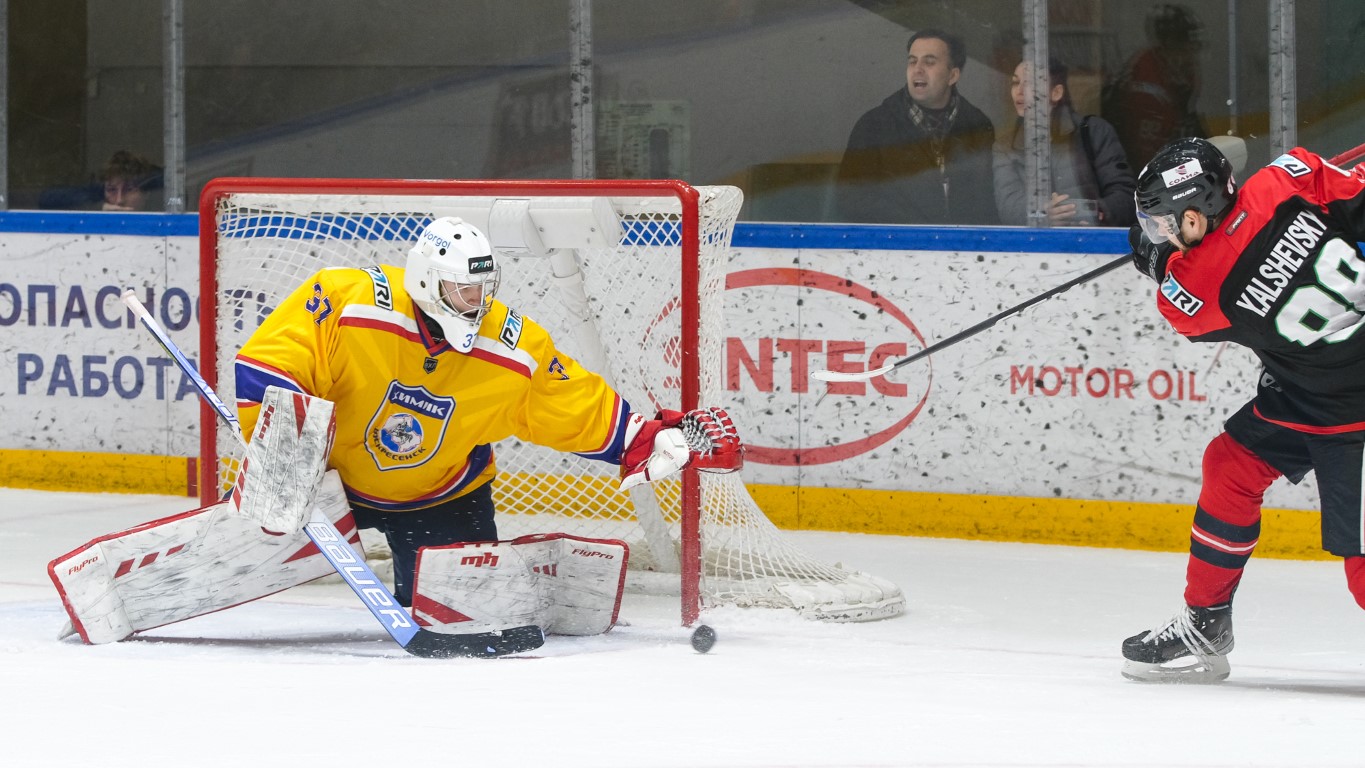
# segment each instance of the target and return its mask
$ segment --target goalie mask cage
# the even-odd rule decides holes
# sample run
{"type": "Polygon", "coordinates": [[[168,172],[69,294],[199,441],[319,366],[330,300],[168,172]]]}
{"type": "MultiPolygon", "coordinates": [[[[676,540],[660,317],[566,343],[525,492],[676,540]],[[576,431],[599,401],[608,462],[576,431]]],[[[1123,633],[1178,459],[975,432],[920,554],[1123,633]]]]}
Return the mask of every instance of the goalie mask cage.
{"type": "MultiPolygon", "coordinates": [[[[402,265],[421,228],[438,216],[458,216],[488,234],[503,270],[498,299],[546,327],[560,349],[609,380],[634,409],[648,416],[663,407],[686,411],[702,405],[725,405],[722,388],[723,306],[728,250],[743,194],[735,187],[694,187],[675,181],[457,181],[242,178],[213,180],[201,194],[201,363],[205,376],[227,404],[235,402],[232,362],[238,349],[279,301],[321,268],[402,265]]],[[[683,623],[691,625],[704,605],[791,607],[813,618],[849,621],[894,616],[905,609],[901,590],[886,580],[816,561],[792,545],[753,502],[738,473],[718,476],[687,470],[679,477],[619,492],[617,467],[512,439],[494,445],[499,474],[493,485],[499,534],[504,540],[528,533],[559,532],[627,541],[631,550],[629,584],[636,590],[681,592],[683,623]]],[[[201,486],[205,504],[217,500],[235,476],[238,449],[207,406],[202,415],[201,486]]]]}

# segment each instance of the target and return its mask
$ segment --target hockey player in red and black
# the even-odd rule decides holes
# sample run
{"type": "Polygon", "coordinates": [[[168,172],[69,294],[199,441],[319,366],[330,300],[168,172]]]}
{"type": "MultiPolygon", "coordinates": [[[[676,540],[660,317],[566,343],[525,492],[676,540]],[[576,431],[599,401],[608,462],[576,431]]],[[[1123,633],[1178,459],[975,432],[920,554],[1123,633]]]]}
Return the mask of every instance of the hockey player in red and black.
{"type": "Polygon", "coordinates": [[[1362,465],[1365,460],[1365,295],[1365,261],[1356,242],[1365,239],[1365,165],[1344,170],[1299,147],[1281,156],[1237,187],[1228,160],[1208,140],[1184,138],[1163,148],[1139,174],[1136,198],[1140,224],[1129,233],[1137,269],[1160,283],[1157,300],[1160,312],[1179,333],[1194,341],[1227,341],[1248,347],[1263,364],[1254,398],[1230,418],[1203,457],[1203,483],[1194,516],[1184,595],[1186,605],[1172,620],[1123,641],[1124,677],[1142,681],[1213,682],[1229,676],[1228,654],[1233,648],[1231,600],[1259,537],[1263,492],[1281,475],[1295,484],[1313,470],[1319,484],[1323,549],[1344,559],[1347,585],[1358,604],[1365,608],[1365,527],[1362,520],[1362,465]]]}

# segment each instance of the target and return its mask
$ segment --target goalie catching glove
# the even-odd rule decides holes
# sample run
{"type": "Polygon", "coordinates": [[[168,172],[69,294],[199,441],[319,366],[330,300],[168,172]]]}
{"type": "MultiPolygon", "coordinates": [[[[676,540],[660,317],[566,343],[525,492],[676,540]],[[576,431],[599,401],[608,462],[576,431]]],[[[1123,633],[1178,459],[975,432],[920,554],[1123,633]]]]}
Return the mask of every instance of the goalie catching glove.
{"type": "Polygon", "coordinates": [[[704,471],[725,473],[739,470],[743,464],[743,448],[733,421],[725,410],[717,407],[709,407],[685,413],[668,410],[660,411],[653,420],[645,420],[640,414],[632,414],[626,433],[626,448],[622,455],[620,488],[624,490],[671,475],[689,466],[704,471]]]}

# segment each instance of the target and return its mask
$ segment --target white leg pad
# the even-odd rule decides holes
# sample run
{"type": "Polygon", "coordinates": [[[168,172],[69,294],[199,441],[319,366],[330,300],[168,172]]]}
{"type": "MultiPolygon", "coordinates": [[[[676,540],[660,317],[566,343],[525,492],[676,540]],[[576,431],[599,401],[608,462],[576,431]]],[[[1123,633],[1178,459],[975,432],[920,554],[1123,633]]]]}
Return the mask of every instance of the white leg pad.
{"type": "Polygon", "coordinates": [[[483,632],[524,624],[538,624],[547,634],[588,635],[605,633],[616,623],[625,582],[628,547],[621,541],[580,538],[563,534],[525,536],[509,542],[465,544],[423,548],[419,553],[413,605],[417,620],[439,632],[483,632]]]}
{"type": "Polygon", "coordinates": [[[231,502],[241,516],[270,531],[288,533],[300,531],[309,518],[327,466],[335,430],[334,406],[332,402],[271,386],[266,389],[261,405],[260,415],[231,495],[231,502]]]}
{"type": "Polygon", "coordinates": [[[495,631],[514,626],[532,624],[543,627],[549,613],[549,595],[542,589],[536,574],[529,569],[519,551],[508,542],[482,542],[423,548],[419,551],[413,593],[413,614],[418,623],[438,632],[467,633],[495,631]]]}
{"type": "MultiPolygon", "coordinates": [[[[116,642],[138,632],[244,603],[335,572],[304,533],[273,534],[238,516],[230,503],[224,502],[144,524],[125,531],[100,537],[50,562],[47,568],[75,630],[87,644],[116,642]]],[[[338,475],[329,471],[318,494],[317,505],[354,544],[359,541],[338,475]]]]}

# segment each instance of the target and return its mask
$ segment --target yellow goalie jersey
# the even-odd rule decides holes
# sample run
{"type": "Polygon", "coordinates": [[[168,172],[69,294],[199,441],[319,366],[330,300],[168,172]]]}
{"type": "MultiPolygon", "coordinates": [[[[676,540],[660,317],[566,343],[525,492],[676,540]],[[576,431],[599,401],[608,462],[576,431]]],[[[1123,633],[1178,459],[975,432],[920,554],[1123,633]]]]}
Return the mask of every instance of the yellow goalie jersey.
{"type": "Polygon", "coordinates": [[[237,407],[244,434],[251,435],[265,388],[273,385],[334,401],[337,423],[330,465],[338,470],[353,504],[388,511],[420,509],[459,496],[492,480],[496,470],[490,443],[512,436],[558,450],[619,464],[630,407],[604,380],[556,349],[548,331],[496,300],[481,324],[476,345],[465,355],[433,337],[403,287],[403,268],[387,266],[365,269],[323,269],[283,300],[241,350],[235,361],[237,407]]]}

